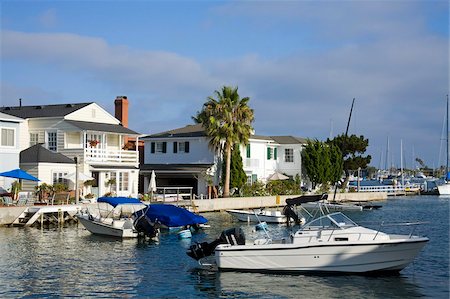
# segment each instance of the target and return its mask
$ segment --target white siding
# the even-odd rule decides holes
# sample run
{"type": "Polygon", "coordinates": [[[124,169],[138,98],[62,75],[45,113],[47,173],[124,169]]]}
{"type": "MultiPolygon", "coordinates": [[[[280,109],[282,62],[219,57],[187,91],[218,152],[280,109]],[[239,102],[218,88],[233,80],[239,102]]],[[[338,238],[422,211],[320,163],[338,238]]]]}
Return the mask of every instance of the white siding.
{"type": "Polygon", "coordinates": [[[91,104],[65,116],[65,119],[70,120],[81,121],[101,123],[112,124],[118,124],[121,122],[98,105],[94,103],[91,104]]]}
{"type": "Polygon", "coordinates": [[[144,164],[212,164],[215,162],[214,157],[215,157],[213,151],[208,146],[208,142],[206,138],[163,138],[157,139],[145,140],[144,153],[144,164]],[[151,142],[167,142],[167,149],[166,153],[151,153],[151,142]],[[189,141],[189,153],[179,152],[173,154],[173,142],[185,142],[189,141]]]}
{"type": "MultiPolygon", "coordinates": [[[[24,123],[20,119],[13,117],[9,117],[8,115],[4,115],[0,113],[2,117],[1,116],[0,123],[0,128],[13,129],[14,131],[14,147],[2,147],[0,144],[0,172],[8,171],[14,169],[19,168],[19,156],[21,148],[21,144],[20,144],[22,128],[21,124],[24,123]]],[[[11,183],[16,180],[3,177],[0,177],[0,185],[3,189],[7,190],[11,187],[11,183]]]]}

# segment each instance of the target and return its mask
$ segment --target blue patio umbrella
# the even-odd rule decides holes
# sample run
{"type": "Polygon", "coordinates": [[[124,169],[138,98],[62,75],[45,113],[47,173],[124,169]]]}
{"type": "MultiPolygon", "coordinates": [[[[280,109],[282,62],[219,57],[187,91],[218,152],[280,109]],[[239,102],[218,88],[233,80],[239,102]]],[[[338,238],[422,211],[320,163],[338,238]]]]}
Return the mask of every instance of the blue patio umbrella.
{"type": "Polygon", "coordinates": [[[19,179],[20,180],[39,181],[40,181],[39,179],[29,174],[23,170],[19,169],[15,169],[10,171],[0,173],[0,176],[6,177],[19,179]]]}

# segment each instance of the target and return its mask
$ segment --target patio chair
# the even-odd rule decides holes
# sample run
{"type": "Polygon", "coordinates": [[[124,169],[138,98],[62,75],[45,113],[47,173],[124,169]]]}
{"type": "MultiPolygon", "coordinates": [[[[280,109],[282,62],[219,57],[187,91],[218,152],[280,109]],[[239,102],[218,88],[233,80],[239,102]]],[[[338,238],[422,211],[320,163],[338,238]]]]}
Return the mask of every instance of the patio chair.
{"type": "Polygon", "coordinates": [[[8,206],[13,205],[13,201],[12,197],[8,196],[4,196],[3,199],[3,201],[4,205],[8,206]]]}

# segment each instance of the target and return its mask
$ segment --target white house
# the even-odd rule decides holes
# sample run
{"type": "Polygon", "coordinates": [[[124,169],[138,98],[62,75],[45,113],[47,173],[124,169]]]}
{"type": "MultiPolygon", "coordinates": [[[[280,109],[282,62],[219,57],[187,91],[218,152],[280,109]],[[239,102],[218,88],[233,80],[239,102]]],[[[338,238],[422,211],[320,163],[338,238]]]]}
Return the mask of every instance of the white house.
{"type": "MultiPolygon", "coordinates": [[[[126,146],[130,139],[137,140],[139,134],[127,128],[128,118],[128,99],[124,97],[117,97],[115,101],[116,114],[121,120],[114,117],[94,102],[85,103],[46,105],[4,107],[0,108],[0,112],[21,118],[25,120],[20,135],[20,149],[22,150],[37,144],[42,144],[49,151],[61,154],[73,160],[78,159],[79,172],[94,178],[95,182],[92,189],[94,194],[101,196],[109,192],[114,192],[120,196],[137,196],[138,180],[139,156],[137,146],[130,150],[126,146]]],[[[36,166],[26,170],[31,174],[37,176],[39,171],[41,182],[52,184],[60,181],[61,177],[67,175],[70,170],[55,166],[46,167],[48,174],[43,176],[36,166]]]]}
{"type": "MultiPolygon", "coordinates": [[[[19,138],[21,130],[21,125],[24,121],[23,119],[7,114],[0,112],[0,172],[3,172],[19,168],[19,161],[20,145],[19,138]]],[[[14,180],[9,178],[0,177],[0,193],[4,192],[10,188],[11,184],[14,180]]]]}
{"type": "MultiPolygon", "coordinates": [[[[216,153],[209,146],[209,140],[200,124],[196,124],[156,134],[145,136],[140,139],[144,142],[144,161],[139,168],[144,188],[140,191],[146,192],[149,183],[151,171],[156,171],[157,187],[191,187],[194,194],[207,196],[208,192],[208,185],[219,186],[220,178],[221,160],[221,156],[216,153]]],[[[288,136],[265,136],[251,135],[248,145],[241,145],[240,150],[249,184],[256,181],[266,182],[269,177],[276,172],[280,172],[292,177],[301,176],[301,154],[302,146],[306,143],[305,139],[288,136]]]]}

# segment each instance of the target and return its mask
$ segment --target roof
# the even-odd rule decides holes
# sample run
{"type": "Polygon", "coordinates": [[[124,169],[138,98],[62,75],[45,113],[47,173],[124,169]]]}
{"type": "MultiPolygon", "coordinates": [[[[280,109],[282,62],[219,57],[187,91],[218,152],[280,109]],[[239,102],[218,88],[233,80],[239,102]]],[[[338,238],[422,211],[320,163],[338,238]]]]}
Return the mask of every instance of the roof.
{"type": "Polygon", "coordinates": [[[204,129],[201,124],[196,124],[192,125],[188,125],[184,127],[175,129],[160,133],[153,134],[142,137],[143,139],[148,138],[156,138],[177,137],[202,137],[206,136],[205,130],[204,129]]]}
{"type": "Polygon", "coordinates": [[[9,122],[19,123],[25,121],[21,118],[20,118],[7,114],[0,112],[0,121],[9,122]]]}
{"type": "Polygon", "coordinates": [[[214,164],[141,164],[140,167],[140,172],[150,172],[153,170],[157,172],[200,172],[206,170],[212,166],[214,164]]]}
{"type": "Polygon", "coordinates": [[[138,135],[140,134],[128,128],[121,126],[123,125],[110,124],[100,123],[90,122],[78,121],[70,120],[66,120],[64,121],[82,130],[88,130],[95,131],[108,132],[124,134],[134,135],[138,135]]]}
{"type": "Polygon", "coordinates": [[[58,163],[75,164],[74,160],[71,159],[64,155],[59,153],[55,153],[43,147],[42,144],[36,144],[20,152],[20,163],[58,163]]]}
{"type": "Polygon", "coordinates": [[[27,118],[50,117],[63,117],[93,103],[94,102],[88,103],[65,104],[47,105],[20,106],[0,107],[0,112],[22,118],[26,119],[27,118]]]}
{"type": "Polygon", "coordinates": [[[305,138],[302,138],[290,136],[270,136],[273,140],[279,144],[306,144],[307,142],[305,138]]]}
{"type": "MultiPolygon", "coordinates": [[[[206,135],[205,131],[201,124],[195,124],[193,125],[188,125],[184,127],[160,133],[150,135],[146,135],[140,139],[165,138],[193,137],[205,137],[206,135]]],[[[288,136],[271,136],[251,135],[249,139],[265,140],[274,141],[280,144],[301,144],[306,143],[306,139],[298,137],[288,136]]]]}

